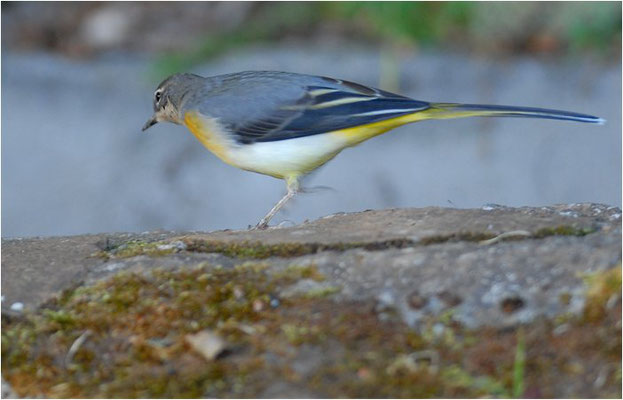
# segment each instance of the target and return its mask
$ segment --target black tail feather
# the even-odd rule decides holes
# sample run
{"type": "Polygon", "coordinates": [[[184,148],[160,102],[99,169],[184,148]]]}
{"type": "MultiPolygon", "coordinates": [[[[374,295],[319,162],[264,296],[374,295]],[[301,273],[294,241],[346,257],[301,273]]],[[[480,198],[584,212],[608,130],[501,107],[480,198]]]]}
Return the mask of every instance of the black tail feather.
{"type": "Polygon", "coordinates": [[[449,113],[448,117],[452,117],[455,112],[457,117],[464,116],[480,116],[503,117],[515,117],[538,118],[564,120],[588,123],[604,124],[605,120],[595,116],[568,111],[528,107],[523,107],[496,105],[462,104],[447,103],[432,103],[431,107],[443,113],[449,113]]]}

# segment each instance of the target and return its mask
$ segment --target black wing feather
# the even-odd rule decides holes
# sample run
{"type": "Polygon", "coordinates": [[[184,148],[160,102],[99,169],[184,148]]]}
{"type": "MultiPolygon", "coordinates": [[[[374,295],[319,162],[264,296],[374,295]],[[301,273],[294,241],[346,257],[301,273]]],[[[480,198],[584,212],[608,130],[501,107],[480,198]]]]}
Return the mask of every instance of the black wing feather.
{"type": "Polygon", "coordinates": [[[346,81],[339,81],[344,90],[329,86],[308,86],[304,95],[292,104],[285,104],[274,110],[268,115],[232,127],[239,142],[244,143],[277,141],[314,135],[372,123],[408,114],[429,108],[429,103],[415,100],[402,96],[346,81]],[[319,91],[327,91],[315,96],[311,94],[319,91]]]}

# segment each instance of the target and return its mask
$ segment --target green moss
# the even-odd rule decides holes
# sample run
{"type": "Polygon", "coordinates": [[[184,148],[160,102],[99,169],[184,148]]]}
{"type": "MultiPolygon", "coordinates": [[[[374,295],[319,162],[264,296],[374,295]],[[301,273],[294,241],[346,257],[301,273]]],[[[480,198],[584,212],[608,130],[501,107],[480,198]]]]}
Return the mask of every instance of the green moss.
{"type": "Polygon", "coordinates": [[[154,256],[161,256],[170,254],[178,251],[176,247],[170,243],[161,241],[157,242],[147,242],[140,240],[131,240],[119,245],[113,246],[109,246],[105,249],[94,253],[90,256],[106,259],[115,258],[128,258],[141,255],[154,256]]]}
{"type": "Polygon", "coordinates": [[[273,272],[273,277],[280,279],[311,279],[317,282],[325,281],[326,277],[318,271],[316,266],[313,264],[307,265],[303,265],[291,264],[282,270],[273,272]]]}
{"type": "MultiPolygon", "coordinates": [[[[483,232],[463,231],[445,235],[428,236],[416,241],[409,239],[393,239],[375,242],[306,243],[292,242],[269,244],[258,241],[227,241],[206,239],[197,237],[185,237],[173,242],[147,242],[139,240],[133,240],[113,246],[107,246],[104,250],[96,252],[92,256],[106,259],[115,258],[126,258],[144,255],[155,257],[171,254],[182,249],[192,252],[211,253],[219,253],[229,257],[247,259],[264,259],[272,257],[291,258],[327,251],[344,251],[358,248],[370,251],[377,251],[392,248],[400,248],[463,241],[477,243],[495,238],[494,234],[483,232]],[[178,246],[178,242],[183,246],[178,246]]],[[[595,232],[594,228],[580,228],[563,225],[562,226],[543,228],[535,232],[531,238],[542,238],[556,235],[571,236],[582,236],[595,232]]]]}
{"type": "Polygon", "coordinates": [[[310,243],[299,243],[295,242],[274,244],[267,244],[257,241],[232,242],[189,237],[182,239],[188,251],[207,253],[220,253],[230,257],[243,258],[263,259],[271,257],[293,258],[325,251],[344,251],[352,249],[362,249],[370,251],[378,251],[393,248],[404,248],[419,245],[425,245],[455,241],[471,241],[476,242],[493,237],[490,233],[462,232],[456,234],[427,237],[419,241],[415,241],[408,239],[393,239],[375,242],[310,243]]]}
{"type": "Polygon", "coordinates": [[[504,398],[509,398],[508,391],[503,383],[491,378],[487,376],[473,376],[463,369],[456,365],[453,365],[441,371],[441,374],[445,382],[457,388],[474,388],[481,391],[486,395],[504,398]]]}
{"type": "Polygon", "coordinates": [[[323,338],[319,327],[300,326],[293,324],[285,324],[280,327],[283,333],[288,341],[289,342],[294,345],[299,345],[305,343],[309,343],[316,342],[323,338]]]}
{"type": "Polygon", "coordinates": [[[3,367],[11,370],[10,378],[22,393],[37,393],[55,397],[81,397],[88,393],[97,397],[158,397],[200,397],[208,387],[228,380],[227,374],[244,379],[245,367],[233,374],[231,368],[220,364],[205,366],[200,358],[194,357],[186,363],[178,360],[188,351],[183,336],[201,329],[213,329],[229,340],[245,342],[238,325],[256,321],[268,305],[277,284],[285,285],[313,273],[313,267],[278,279],[268,279],[261,267],[247,263],[234,269],[210,268],[205,266],[188,271],[174,271],[155,270],[147,276],[124,272],[91,287],[64,294],[37,313],[27,317],[26,322],[15,324],[3,332],[3,367]],[[87,330],[94,333],[73,357],[75,367],[66,370],[60,361],[79,335],[87,330]],[[187,383],[181,384],[163,368],[162,362],[173,362],[172,368],[189,368],[187,383]],[[167,338],[165,347],[157,345],[159,338],[167,338]],[[105,383],[112,376],[116,377],[112,383],[105,383]],[[42,375],[49,375],[50,379],[42,379],[42,375]],[[104,354],[112,359],[101,359],[104,354]],[[84,373],[90,377],[85,382],[84,373]]]}
{"type": "Polygon", "coordinates": [[[512,393],[514,398],[520,398],[524,397],[525,384],[524,383],[525,366],[526,362],[525,337],[521,327],[517,334],[517,343],[515,353],[515,358],[513,368],[513,384],[512,393]]]}
{"type": "Polygon", "coordinates": [[[342,288],[335,286],[325,286],[327,287],[322,287],[313,289],[308,291],[303,294],[304,297],[312,299],[315,298],[319,298],[326,297],[339,292],[342,288]]]}
{"type": "Polygon", "coordinates": [[[44,310],[43,315],[48,318],[50,324],[56,324],[60,327],[66,328],[74,325],[76,321],[75,320],[75,316],[68,312],[64,310],[57,310],[59,311],[51,310],[44,310]]]}
{"type": "Polygon", "coordinates": [[[542,228],[536,231],[533,235],[534,238],[542,238],[552,236],[584,236],[595,232],[597,229],[590,227],[578,227],[567,225],[561,225],[559,226],[542,228]]]}
{"type": "Polygon", "coordinates": [[[275,256],[278,257],[296,257],[314,252],[313,245],[297,243],[267,244],[246,241],[242,242],[230,242],[207,240],[194,239],[184,239],[188,251],[207,253],[220,253],[229,257],[244,258],[263,259],[275,256]]]}
{"type": "Polygon", "coordinates": [[[188,251],[208,253],[220,253],[230,257],[243,258],[262,259],[273,257],[291,258],[316,253],[323,251],[343,251],[355,248],[362,248],[370,250],[376,250],[385,249],[393,247],[404,247],[406,243],[411,243],[410,241],[402,240],[393,240],[376,243],[337,243],[331,244],[309,243],[299,243],[293,242],[289,243],[267,244],[257,241],[230,242],[214,240],[209,240],[193,238],[186,238],[182,240],[186,243],[188,251]]]}
{"type": "Polygon", "coordinates": [[[572,295],[571,294],[567,292],[564,292],[559,294],[559,302],[564,305],[567,306],[569,305],[572,299],[572,295]]]}
{"type": "Polygon", "coordinates": [[[472,232],[466,231],[445,235],[440,235],[425,237],[418,243],[423,245],[440,244],[440,243],[453,242],[465,241],[470,242],[479,242],[485,240],[491,239],[496,236],[490,233],[478,232],[472,232]]]}
{"type": "MultiPolygon", "coordinates": [[[[28,397],[258,397],[274,382],[284,380],[297,387],[329,397],[508,397],[511,393],[527,395],[536,386],[544,397],[561,397],[555,390],[565,381],[577,381],[579,373],[568,366],[580,359],[586,363],[584,374],[608,366],[614,371],[620,363],[620,302],[605,308],[606,296],[595,297],[603,309],[587,323],[581,318],[570,318],[564,336],[552,335],[555,324],[543,321],[524,326],[524,335],[519,343],[517,329],[466,329],[454,321],[450,312],[426,321],[429,334],[408,328],[396,314],[384,313],[380,319],[374,302],[334,302],[326,296],[338,289],[330,287],[316,293],[280,298],[279,293],[302,279],[324,280],[314,265],[293,265],[276,272],[263,263],[246,262],[230,268],[201,264],[178,270],[157,269],[143,275],[125,271],[91,286],[70,290],[19,321],[2,323],[2,374],[20,395],[28,397]],[[226,341],[229,353],[215,360],[207,361],[186,344],[185,335],[206,329],[226,341]],[[86,331],[91,333],[67,360],[69,350],[86,331]],[[434,333],[432,327],[442,324],[444,333],[434,333]],[[292,365],[306,365],[302,370],[292,365]]],[[[588,294],[606,290],[609,300],[620,285],[620,270],[592,276],[588,294]]],[[[620,386],[620,366],[618,372],[608,375],[600,394],[614,394],[620,386]]],[[[580,392],[576,394],[596,396],[596,392],[580,392]]]]}
{"type": "Polygon", "coordinates": [[[621,263],[617,267],[603,271],[597,272],[584,276],[584,280],[588,288],[586,303],[583,316],[586,322],[601,321],[609,312],[607,305],[611,299],[618,297],[620,302],[622,283],[621,263]]]}

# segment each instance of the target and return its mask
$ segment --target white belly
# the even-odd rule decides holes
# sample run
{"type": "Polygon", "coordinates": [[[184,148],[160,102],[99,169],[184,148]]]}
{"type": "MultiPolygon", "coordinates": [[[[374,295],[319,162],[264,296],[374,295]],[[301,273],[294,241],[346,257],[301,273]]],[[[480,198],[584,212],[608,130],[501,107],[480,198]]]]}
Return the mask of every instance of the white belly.
{"type": "Polygon", "coordinates": [[[228,149],[227,154],[230,163],[240,168],[280,178],[294,177],[306,174],[330,160],[349,144],[345,139],[331,134],[321,134],[304,137],[270,142],[262,142],[250,144],[232,146],[228,149]]]}

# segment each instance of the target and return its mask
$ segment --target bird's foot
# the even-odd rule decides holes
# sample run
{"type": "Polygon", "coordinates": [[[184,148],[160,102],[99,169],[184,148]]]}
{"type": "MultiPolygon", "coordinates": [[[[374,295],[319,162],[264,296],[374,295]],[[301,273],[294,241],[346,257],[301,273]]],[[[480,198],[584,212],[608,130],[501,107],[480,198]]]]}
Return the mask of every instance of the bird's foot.
{"type": "Polygon", "coordinates": [[[264,230],[268,228],[268,221],[261,220],[258,224],[254,226],[249,228],[249,230],[264,230]]]}

